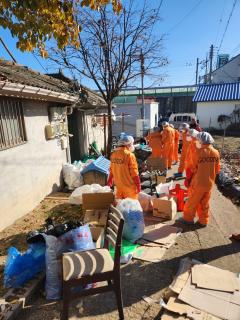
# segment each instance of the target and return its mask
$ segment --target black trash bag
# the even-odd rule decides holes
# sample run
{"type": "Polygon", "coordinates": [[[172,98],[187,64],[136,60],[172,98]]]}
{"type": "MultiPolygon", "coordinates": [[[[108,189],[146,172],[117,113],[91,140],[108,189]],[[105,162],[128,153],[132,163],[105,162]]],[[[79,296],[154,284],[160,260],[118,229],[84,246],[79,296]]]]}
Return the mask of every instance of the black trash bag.
{"type": "Polygon", "coordinates": [[[44,228],[40,230],[38,230],[32,231],[28,233],[26,239],[27,243],[29,243],[45,242],[45,241],[43,234],[50,235],[57,237],[59,237],[67,232],[71,230],[79,227],[83,225],[81,222],[77,222],[69,221],[65,223],[61,224],[55,225],[52,219],[48,218],[47,220],[46,218],[46,224],[44,228]]]}
{"type": "Polygon", "coordinates": [[[145,145],[140,145],[135,147],[135,151],[134,152],[137,159],[138,160],[144,161],[147,160],[148,157],[152,154],[152,150],[149,146],[145,145]]]}

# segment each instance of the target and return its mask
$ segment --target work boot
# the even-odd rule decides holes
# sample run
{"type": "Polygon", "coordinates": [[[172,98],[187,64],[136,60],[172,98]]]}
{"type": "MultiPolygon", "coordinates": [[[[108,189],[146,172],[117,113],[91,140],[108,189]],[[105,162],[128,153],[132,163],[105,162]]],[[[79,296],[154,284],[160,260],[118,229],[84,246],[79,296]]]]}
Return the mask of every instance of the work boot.
{"type": "Polygon", "coordinates": [[[186,220],[182,217],[178,218],[180,219],[175,220],[175,222],[179,222],[184,224],[187,225],[194,225],[194,221],[188,221],[186,220]]]}
{"type": "Polygon", "coordinates": [[[174,176],[176,178],[178,178],[183,177],[183,173],[175,173],[174,176]]]}
{"type": "Polygon", "coordinates": [[[198,221],[196,222],[196,226],[200,227],[198,228],[203,228],[207,227],[207,224],[203,224],[198,221]]]}

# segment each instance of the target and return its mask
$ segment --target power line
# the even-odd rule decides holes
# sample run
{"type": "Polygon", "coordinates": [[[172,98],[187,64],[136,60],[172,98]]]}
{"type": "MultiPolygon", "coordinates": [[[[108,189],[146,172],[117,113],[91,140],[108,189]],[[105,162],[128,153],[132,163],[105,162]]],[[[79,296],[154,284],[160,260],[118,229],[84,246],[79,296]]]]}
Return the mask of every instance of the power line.
{"type": "Polygon", "coordinates": [[[176,24],[167,31],[167,33],[170,33],[171,32],[176,28],[190,15],[191,15],[191,14],[200,4],[203,0],[199,0],[195,5],[195,6],[191,8],[189,12],[176,24]]]}
{"type": "Polygon", "coordinates": [[[217,52],[218,54],[220,50],[225,36],[230,22],[232,16],[238,0],[234,0],[232,8],[228,18],[226,26],[221,40],[220,44],[218,48],[218,52],[217,52]]]}
{"type": "Polygon", "coordinates": [[[42,64],[35,54],[32,52],[32,54],[35,59],[45,72],[48,73],[48,71],[42,64]]]}

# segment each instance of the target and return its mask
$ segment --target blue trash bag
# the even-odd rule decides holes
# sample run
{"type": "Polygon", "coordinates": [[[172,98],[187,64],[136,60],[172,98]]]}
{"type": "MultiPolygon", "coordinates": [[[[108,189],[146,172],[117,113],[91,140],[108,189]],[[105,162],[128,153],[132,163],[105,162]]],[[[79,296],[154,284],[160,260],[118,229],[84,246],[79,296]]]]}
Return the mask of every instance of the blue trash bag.
{"type": "Polygon", "coordinates": [[[44,243],[34,243],[29,245],[29,249],[25,253],[21,254],[15,247],[10,247],[8,251],[8,255],[4,271],[4,288],[16,288],[21,287],[27,282],[35,277],[37,273],[41,272],[45,270],[45,254],[46,248],[44,243]]]}
{"type": "Polygon", "coordinates": [[[117,208],[122,214],[124,218],[125,222],[124,223],[123,233],[123,237],[127,240],[133,243],[135,242],[143,236],[145,226],[142,208],[138,200],[135,200],[127,198],[118,203],[117,208]]]}
{"type": "Polygon", "coordinates": [[[72,230],[73,246],[73,251],[81,251],[95,249],[95,246],[93,242],[92,235],[90,230],[89,225],[86,224],[86,225],[78,227],[78,228],[72,230]]]}

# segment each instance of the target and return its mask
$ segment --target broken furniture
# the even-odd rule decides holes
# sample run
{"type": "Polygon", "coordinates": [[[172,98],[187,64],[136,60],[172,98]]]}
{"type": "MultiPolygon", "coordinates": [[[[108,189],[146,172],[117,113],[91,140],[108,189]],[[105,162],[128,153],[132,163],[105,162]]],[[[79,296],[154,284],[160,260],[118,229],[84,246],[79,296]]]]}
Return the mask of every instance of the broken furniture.
{"type": "Polygon", "coordinates": [[[104,248],[86,251],[76,252],[70,252],[63,254],[62,262],[63,268],[63,301],[62,320],[68,320],[69,303],[72,299],[83,296],[95,294],[108,291],[114,291],[116,296],[118,308],[119,316],[120,319],[124,319],[122,299],[120,273],[120,260],[122,235],[124,220],[121,213],[111,205],[108,217],[104,248]],[[103,281],[107,281],[107,285],[80,291],[73,290],[73,288],[79,288],[79,286],[84,286],[94,283],[101,282],[103,281]],[[114,262],[112,259],[108,249],[109,249],[110,243],[115,249],[114,262]]]}

